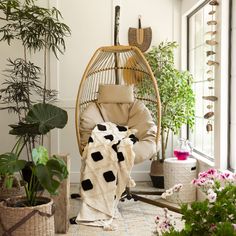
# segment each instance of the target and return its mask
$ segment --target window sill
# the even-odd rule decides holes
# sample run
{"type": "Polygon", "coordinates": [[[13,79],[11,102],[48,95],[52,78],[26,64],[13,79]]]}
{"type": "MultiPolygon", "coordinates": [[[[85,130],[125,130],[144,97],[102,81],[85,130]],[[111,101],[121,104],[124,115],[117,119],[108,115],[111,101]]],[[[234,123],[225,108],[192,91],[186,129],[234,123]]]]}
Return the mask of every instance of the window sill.
{"type": "Polygon", "coordinates": [[[206,158],[195,152],[193,152],[192,155],[193,159],[194,158],[201,163],[205,164],[203,165],[208,165],[210,167],[215,167],[215,163],[214,162],[209,160],[206,158]]]}

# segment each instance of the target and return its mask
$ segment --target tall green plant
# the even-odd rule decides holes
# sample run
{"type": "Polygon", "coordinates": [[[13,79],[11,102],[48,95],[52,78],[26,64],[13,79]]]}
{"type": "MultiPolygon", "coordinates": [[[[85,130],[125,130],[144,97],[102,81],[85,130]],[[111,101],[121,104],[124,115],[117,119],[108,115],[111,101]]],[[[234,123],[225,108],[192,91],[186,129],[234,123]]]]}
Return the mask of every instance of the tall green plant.
{"type": "Polygon", "coordinates": [[[35,205],[37,193],[38,183],[39,183],[52,194],[55,193],[62,179],[67,177],[66,165],[56,158],[48,159],[48,153],[45,157],[45,153],[36,159],[42,159],[47,161],[44,163],[36,161],[35,156],[35,150],[43,144],[43,137],[51,130],[55,128],[63,128],[66,124],[68,119],[67,112],[60,108],[52,104],[48,104],[56,99],[57,91],[47,88],[48,80],[48,63],[49,53],[52,52],[58,60],[58,53],[63,53],[65,50],[65,37],[70,35],[70,29],[65,23],[61,22],[62,18],[60,11],[55,8],[49,9],[36,5],[37,0],[1,0],[0,3],[0,41],[6,41],[10,46],[13,41],[20,41],[22,46],[22,57],[14,59],[8,59],[7,69],[3,72],[6,78],[0,90],[0,102],[2,105],[1,110],[5,109],[18,115],[18,123],[10,125],[11,129],[9,133],[15,135],[19,138],[11,152],[0,155],[0,177],[11,175],[15,172],[22,170],[27,162],[18,159],[24,147],[26,147],[28,158],[32,163],[31,168],[32,172],[30,181],[25,187],[28,205],[35,205]],[[43,51],[42,57],[43,65],[42,69],[29,60],[31,54],[40,52],[43,51]],[[37,176],[38,181],[35,180],[37,176]]]}
{"type": "Polygon", "coordinates": [[[155,46],[147,53],[145,55],[148,62],[152,70],[157,81],[160,95],[162,108],[161,127],[161,141],[162,159],[165,159],[165,153],[167,146],[170,131],[177,135],[180,129],[183,124],[188,124],[192,128],[194,124],[194,115],[195,113],[194,109],[195,99],[194,94],[192,88],[192,78],[191,74],[187,71],[180,71],[175,68],[174,61],[174,49],[178,46],[176,42],[162,42],[157,47],[155,46]]]}
{"type": "MultiPolygon", "coordinates": [[[[22,58],[8,59],[8,66],[5,72],[6,79],[3,84],[3,88],[0,89],[0,103],[4,105],[1,109],[6,109],[10,112],[15,112],[18,116],[18,126],[30,128],[26,117],[32,108],[34,104],[39,103],[45,104],[56,100],[57,91],[47,88],[48,81],[48,56],[51,51],[58,59],[58,53],[63,53],[65,49],[65,37],[70,35],[70,28],[65,24],[61,22],[62,17],[60,11],[53,7],[49,9],[36,5],[37,0],[2,0],[0,3],[0,19],[1,23],[0,32],[0,41],[5,41],[10,45],[15,40],[20,41],[22,46],[22,58]],[[39,52],[43,50],[43,70],[39,67],[29,60],[30,54],[39,52]]],[[[36,144],[43,145],[43,133],[37,133],[35,130],[24,135],[28,158],[36,144]]],[[[48,106],[42,106],[40,110],[45,109],[45,114],[49,114],[48,106]]],[[[10,133],[15,134],[14,130],[15,126],[11,125],[13,129],[10,133]]]]}

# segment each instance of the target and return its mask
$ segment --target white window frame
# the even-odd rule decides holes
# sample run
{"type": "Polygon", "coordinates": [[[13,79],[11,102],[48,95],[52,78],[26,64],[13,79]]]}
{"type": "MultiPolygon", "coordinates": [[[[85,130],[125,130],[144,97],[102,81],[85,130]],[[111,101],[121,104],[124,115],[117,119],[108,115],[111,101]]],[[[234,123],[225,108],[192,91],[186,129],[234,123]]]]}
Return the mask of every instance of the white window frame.
{"type": "MultiPolygon", "coordinates": [[[[214,166],[215,168],[224,169],[228,169],[228,123],[229,119],[228,108],[228,87],[229,75],[228,71],[229,55],[229,19],[229,1],[219,0],[218,13],[217,22],[218,20],[218,37],[217,39],[219,43],[217,47],[217,55],[216,59],[220,64],[216,72],[215,94],[218,98],[218,100],[215,104],[215,116],[214,139],[214,162],[210,161],[206,158],[194,152],[193,155],[194,157],[210,166],[214,166]]],[[[182,29],[181,36],[182,34],[181,45],[181,69],[186,70],[187,68],[187,19],[188,15],[196,9],[201,5],[204,4],[205,0],[201,0],[190,9],[182,15],[182,29]]],[[[183,137],[187,138],[187,127],[183,127],[181,134],[183,137]]]]}
{"type": "Polygon", "coordinates": [[[229,135],[228,133],[229,139],[229,153],[228,164],[229,170],[233,171],[231,172],[236,172],[235,155],[236,146],[234,145],[236,136],[236,131],[233,127],[235,126],[235,116],[236,110],[235,93],[236,85],[235,81],[236,75],[236,71],[233,65],[234,65],[236,58],[236,47],[234,44],[234,40],[236,36],[236,17],[234,14],[236,7],[236,1],[234,0],[229,0],[229,6],[230,11],[229,16],[229,30],[230,28],[229,35],[229,72],[230,76],[229,81],[229,135]]]}

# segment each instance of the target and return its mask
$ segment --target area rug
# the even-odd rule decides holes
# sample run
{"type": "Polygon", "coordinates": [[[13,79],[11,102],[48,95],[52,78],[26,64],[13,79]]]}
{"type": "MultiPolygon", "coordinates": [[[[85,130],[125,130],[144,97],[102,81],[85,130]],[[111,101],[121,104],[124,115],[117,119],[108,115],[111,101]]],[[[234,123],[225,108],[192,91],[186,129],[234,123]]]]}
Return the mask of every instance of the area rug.
{"type": "MultiPolygon", "coordinates": [[[[133,200],[125,200],[124,202],[120,202],[118,206],[121,216],[121,217],[113,222],[117,225],[117,231],[105,231],[101,228],[81,225],[70,225],[68,233],[62,235],[73,236],[152,236],[155,229],[155,220],[156,216],[163,217],[164,213],[163,209],[158,207],[147,204],[142,202],[138,202],[133,200]]],[[[77,216],[80,204],[80,200],[74,199],[70,199],[71,206],[70,217],[77,216]]],[[[151,187],[151,183],[147,182],[138,182],[136,188],[148,191],[156,189],[151,187]]],[[[173,213],[177,223],[177,228],[182,228],[183,224],[181,221],[181,214],[173,213]]],[[[78,191],[78,185],[73,184],[71,187],[71,192],[74,193],[78,191]]],[[[159,197],[153,196],[154,199],[159,197]]],[[[59,236],[61,234],[55,234],[59,236]]]]}

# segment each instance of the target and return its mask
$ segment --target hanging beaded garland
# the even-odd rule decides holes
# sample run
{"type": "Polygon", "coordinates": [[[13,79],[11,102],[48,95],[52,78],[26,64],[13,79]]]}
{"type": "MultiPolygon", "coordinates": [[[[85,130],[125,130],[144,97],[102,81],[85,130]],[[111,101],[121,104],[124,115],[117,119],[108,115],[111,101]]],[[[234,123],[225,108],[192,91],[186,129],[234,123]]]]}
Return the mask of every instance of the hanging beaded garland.
{"type": "Polygon", "coordinates": [[[210,18],[207,22],[207,24],[210,29],[206,34],[208,37],[207,41],[206,39],[206,44],[208,49],[206,52],[207,60],[206,65],[207,63],[207,70],[206,74],[208,75],[207,82],[208,80],[209,86],[208,84],[209,95],[201,97],[203,98],[203,99],[208,101],[207,107],[206,107],[208,110],[204,116],[204,119],[208,119],[208,121],[206,127],[207,132],[209,132],[213,131],[213,127],[211,118],[214,116],[214,107],[213,103],[218,100],[217,99],[217,98],[214,94],[214,90],[215,70],[215,66],[218,66],[219,64],[220,63],[215,60],[216,52],[216,47],[218,43],[216,39],[217,31],[217,23],[216,19],[217,7],[220,3],[216,0],[209,1],[209,5],[211,5],[211,11],[207,14],[209,14],[210,18]]]}

